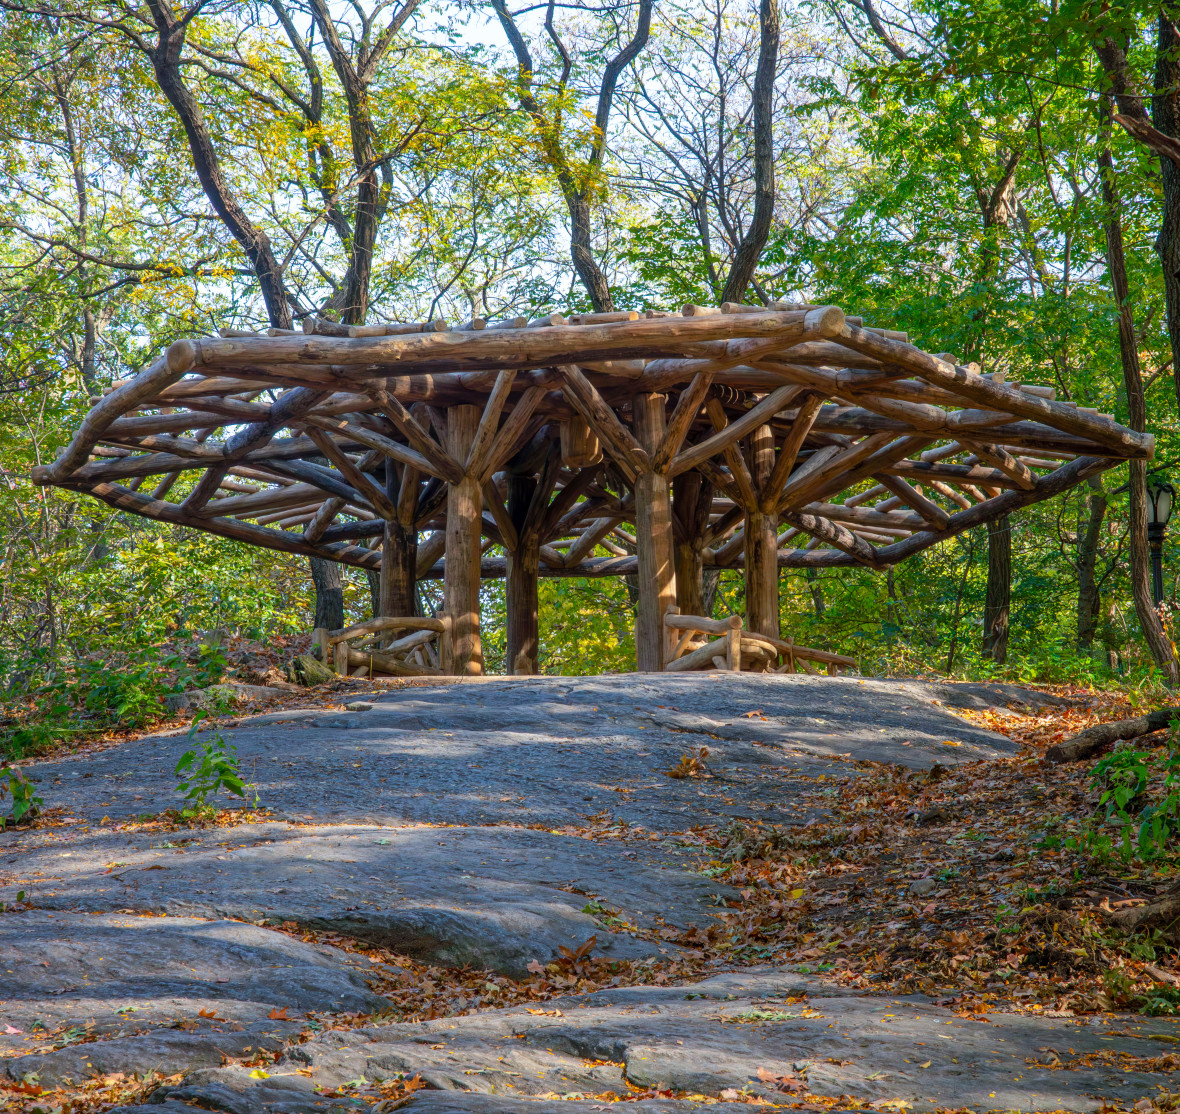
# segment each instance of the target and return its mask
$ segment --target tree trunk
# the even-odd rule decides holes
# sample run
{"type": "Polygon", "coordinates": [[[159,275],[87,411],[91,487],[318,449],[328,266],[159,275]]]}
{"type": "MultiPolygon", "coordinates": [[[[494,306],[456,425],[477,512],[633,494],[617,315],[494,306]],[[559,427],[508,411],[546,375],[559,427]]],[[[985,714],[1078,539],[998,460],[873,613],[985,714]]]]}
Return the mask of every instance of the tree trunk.
{"type": "Polygon", "coordinates": [[[586,290],[595,312],[609,312],[614,310],[613,299],[606,276],[594,258],[591,240],[590,204],[584,192],[568,194],[567,201],[571,225],[570,248],[573,265],[578,276],[586,290]]]}
{"type": "Polygon", "coordinates": [[[315,586],[315,613],[313,628],[326,628],[330,630],[337,630],[345,627],[342,580],[340,563],[313,557],[309,559],[313,581],[315,586]]]}
{"type": "Polygon", "coordinates": [[[407,527],[396,519],[385,521],[383,535],[379,601],[380,615],[406,618],[415,614],[416,600],[416,572],[418,545],[418,532],[413,526],[407,527]]]}
{"type": "Polygon", "coordinates": [[[721,570],[717,568],[710,568],[705,570],[703,574],[702,607],[701,615],[706,618],[715,618],[716,598],[720,580],[721,570]]]}
{"type": "Polygon", "coordinates": [[[292,319],[281,269],[265,232],[253,224],[224,180],[216,151],[199,102],[185,82],[180,62],[189,20],[177,20],[167,0],[152,0],[149,6],[157,33],[157,41],[150,54],[159,87],[180,118],[187,138],[195,170],[204,192],[220,218],[247,255],[257,278],[272,327],[291,328],[292,319]]]}
{"type": "Polygon", "coordinates": [[[1000,665],[1006,661],[1009,630],[1011,575],[1011,525],[1009,516],[1005,515],[987,524],[988,544],[988,571],[984,613],[983,653],[1000,665]]]}
{"type": "Polygon", "coordinates": [[[526,530],[529,510],[537,493],[538,483],[532,476],[510,475],[508,480],[507,511],[517,531],[517,546],[507,549],[506,604],[507,672],[511,675],[536,675],[539,671],[539,600],[538,596],[539,548],[536,533],[526,530]]]}
{"type": "Polygon", "coordinates": [[[774,87],[780,38],[778,0],[760,0],[760,50],[753,88],[752,109],[754,141],[754,206],[749,227],[737,247],[732,265],[722,295],[722,301],[742,302],[753,278],[771,226],[775,202],[774,147],[774,87]]]}
{"type": "Polygon", "coordinates": [[[698,471],[690,470],[676,477],[672,482],[674,518],[683,526],[684,534],[675,541],[675,572],[677,591],[677,603],[682,614],[705,615],[703,553],[693,540],[701,536],[708,523],[713,491],[712,487],[698,471]]]}
{"type": "MultiPolygon", "coordinates": [[[[1167,325],[1173,360],[1173,375],[1176,397],[1180,405],[1180,169],[1170,158],[1160,157],[1163,202],[1161,225],[1155,244],[1161,262],[1164,284],[1167,325]]],[[[1155,85],[1151,100],[1152,123],[1156,129],[1172,139],[1180,139],[1180,37],[1177,32],[1176,20],[1180,12],[1180,6],[1173,0],[1165,0],[1159,8],[1155,85]]]]}
{"type": "Polygon", "coordinates": [[[1092,647],[1097,628],[1100,604],[1095,575],[1101,533],[1108,505],[1108,501],[1098,478],[1094,477],[1087,481],[1092,489],[1088,499],[1088,514],[1084,530],[1079,532],[1077,546],[1078,597],[1077,604],[1077,647],[1082,650],[1088,650],[1092,647]]]}
{"type": "MultiPolygon", "coordinates": [[[[1146,406],[1126,272],[1120,211],[1109,141],[1109,120],[1108,116],[1104,123],[1098,158],[1105,210],[1104,217],[1108,270],[1118,315],[1118,337],[1128,409],[1128,423],[1133,430],[1144,431],[1146,427],[1146,406]]],[[[1137,615],[1152,655],[1170,685],[1177,684],[1178,674],[1174,649],[1165,632],[1151,597],[1149,545],[1147,535],[1146,480],[1146,462],[1132,459],[1129,464],[1129,537],[1131,585],[1137,615]]]]}
{"type": "Polygon", "coordinates": [[[807,568],[804,573],[813,605],[814,614],[817,619],[823,619],[826,609],[826,603],[817,569],[807,568]]]}

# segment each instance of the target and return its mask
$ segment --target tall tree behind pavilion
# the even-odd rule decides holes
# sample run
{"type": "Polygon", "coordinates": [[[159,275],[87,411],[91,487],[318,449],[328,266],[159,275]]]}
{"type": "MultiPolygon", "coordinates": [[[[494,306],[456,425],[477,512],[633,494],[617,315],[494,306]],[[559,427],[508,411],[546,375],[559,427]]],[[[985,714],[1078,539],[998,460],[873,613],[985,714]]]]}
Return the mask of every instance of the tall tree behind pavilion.
{"type": "Polygon", "coordinates": [[[645,47],[649,37],[653,0],[627,0],[607,6],[606,17],[595,24],[604,40],[593,48],[572,54],[555,22],[556,0],[549,0],[544,26],[548,44],[541,69],[533,57],[540,44],[530,44],[518,23],[518,14],[510,10],[506,0],[491,0],[491,5],[512,48],[516,63],[516,92],[520,104],[532,122],[534,138],[541,159],[554,178],[568,210],[570,226],[570,253],[573,266],[595,312],[609,312],[615,308],[609,281],[594,245],[593,213],[607,186],[605,165],[612,112],[620,77],[645,47]],[[593,101],[593,123],[589,128],[583,127],[578,109],[583,99],[593,101]],[[607,58],[600,70],[587,66],[587,60],[607,58]],[[622,30],[631,23],[629,8],[634,7],[633,29],[622,30]]]}

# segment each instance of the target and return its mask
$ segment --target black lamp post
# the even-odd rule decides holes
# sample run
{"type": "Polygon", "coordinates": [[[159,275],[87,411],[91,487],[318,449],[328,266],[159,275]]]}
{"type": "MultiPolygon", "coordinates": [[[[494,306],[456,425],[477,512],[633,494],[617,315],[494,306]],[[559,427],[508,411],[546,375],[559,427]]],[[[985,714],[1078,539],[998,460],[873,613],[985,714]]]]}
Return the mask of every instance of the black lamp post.
{"type": "Polygon", "coordinates": [[[1163,600],[1162,547],[1167,525],[1171,515],[1175,488],[1170,484],[1158,479],[1148,481],[1146,489],[1147,499],[1148,533],[1151,555],[1153,591],[1153,602],[1158,606],[1163,600]]]}

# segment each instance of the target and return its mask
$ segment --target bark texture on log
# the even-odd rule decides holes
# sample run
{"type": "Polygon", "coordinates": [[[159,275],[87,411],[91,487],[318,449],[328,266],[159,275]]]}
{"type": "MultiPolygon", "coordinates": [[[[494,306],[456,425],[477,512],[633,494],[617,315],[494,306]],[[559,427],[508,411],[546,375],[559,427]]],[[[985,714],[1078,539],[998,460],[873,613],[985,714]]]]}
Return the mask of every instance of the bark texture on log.
{"type": "MultiPolygon", "coordinates": [[[[466,475],[457,483],[449,486],[447,496],[445,580],[444,585],[444,610],[452,621],[450,661],[444,663],[444,671],[454,675],[478,675],[484,671],[480,632],[480,573],[482,494],[478,476],[466,475]]],[[[449,408],[446,429],[447,450],[456,460],[466,460],[478,427],[481,411],[477,406],[464,405],[449,408]]]]}
{"type": "Polygon", "coordinates": [[[1166,728],[1173,717],[1180,717],[1180,706],[1169,706],[1144,715],[1097,725],[1051,747],[1046,751],[1045,760],[1052,763],[1062,763],[1082,760],[1098,753],[1114,742],[1139,737],[1166,728]]]}

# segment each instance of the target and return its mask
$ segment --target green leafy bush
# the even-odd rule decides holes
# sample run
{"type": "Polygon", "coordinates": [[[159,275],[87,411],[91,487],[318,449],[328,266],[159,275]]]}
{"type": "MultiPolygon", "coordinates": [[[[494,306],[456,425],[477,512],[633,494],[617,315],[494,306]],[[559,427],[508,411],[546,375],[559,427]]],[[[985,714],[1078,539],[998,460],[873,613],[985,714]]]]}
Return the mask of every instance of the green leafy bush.
{"type": "Polygon", "coordinates": [[[11,796],[13,804],[11,811],[7,816],[0,814],[0,831],[9,823],[19,823],[23,820],[33,818],[44,804],[33,783],[15,767],[10,766],[0,769],[0,801],[6,796],[11,796]],[[3,779],[7,774],[7,784],[3,779]]]}
{"type": "Polygon", "coordinates": [[[1081,834],[1066,841],[1065,845],[1100,860],[1108,860],[1116,857],[1124,863],[1152,863],[1170,857],[1180,846],[1180,721],[1173,719],[1170,725],[1168,747],[1161,753],[1129,748],[1117,750],[1101,759],[1091,773],[1091,784],[1100,791],[1098,808],[1101,814],[1086,827],[1081,834]]]}

